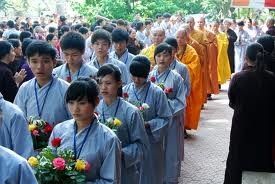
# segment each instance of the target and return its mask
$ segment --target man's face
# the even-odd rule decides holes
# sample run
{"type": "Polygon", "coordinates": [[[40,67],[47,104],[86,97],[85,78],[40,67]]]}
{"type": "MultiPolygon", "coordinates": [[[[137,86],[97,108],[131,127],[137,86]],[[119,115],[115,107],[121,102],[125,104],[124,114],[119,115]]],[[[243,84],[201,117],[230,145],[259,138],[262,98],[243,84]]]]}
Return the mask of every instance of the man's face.
{"type": "Polygon", "coordinates": [[[194,30],[195,23],[193,18],[188,18],[186,22],[189,26],[190,29],[193,30],[194,30]]]}
{"type": "Polygon", "coordinates": [[[99,39],[96,41],[94,41],[96,42],[92,44],[92,48],[93,48],[97,57],[104,57],[108,55],[108,53],[110,46],[109,42],[107,40],[99,39]]]}
{"type": "Polygon", "coordinates": [[[127,47],[127,43],[124,39],[124,41],[116,42],[114,42],[114,46],[116,54],[121,55],[124,53],[127,47]]]}
{"type": "Polygon", "coordinates": [[[162,43],[165,38],[165,32],[162,30],[155,30],[154,32],[153,30],[152,36],[152,40],[155,45],[160,45],[158,44],[162,43]]]}

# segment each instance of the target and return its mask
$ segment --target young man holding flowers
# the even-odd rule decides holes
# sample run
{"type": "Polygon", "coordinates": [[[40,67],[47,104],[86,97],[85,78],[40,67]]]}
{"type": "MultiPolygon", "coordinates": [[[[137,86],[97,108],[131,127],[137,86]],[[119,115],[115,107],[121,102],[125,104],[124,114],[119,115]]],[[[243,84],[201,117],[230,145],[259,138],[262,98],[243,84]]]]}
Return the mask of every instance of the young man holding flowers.
{"type": "Polygon", "coordinates": [[[158,87],[149,80],[148,81],[148,77],[150,70],[150,62],[148,58],[144,56],[137,56],[134,57],[130,66],[130,72],[132,76],[132,80],[133,82],[123,88],[123,97],[126,98],[129,102],[139,106],[140,111],[142,112],[145,123],[145,125],[150,144],[150,148],[149,155],[141,164],[141,174],[140,183],[145,184],[163,184],[165,161],[165,151],[163,147],[164,139],[167,134],[168,126],[172,116],[172,114],[168,104],[167,98],[163,90],[158,87]]]}
{"type": "Polygon", "coordinates": [[[184,79],[176,72],[170,69],[170,65],[172,61],[173,57],[172,47],[166,43],[162,43],[156,47],[154,54],[154,58],[156,62],[157,66],[149,75],[151,80],[155,81],[155,84],[162,86],[165,93],[167,97],[169,106],[172,113],[173,118],[169,125],[166,141],[166,153],[165,167],[166,171],[164,179],[164,184],[178,183],[178,178],[180,175],[181,162],[182,158],[181,153],[181,149],[183,142],[182,135],[183,133],[182,128],[183,112],[186,105],[186,89],[184,83],[184,79]]]}
{"type": "Polygon", "coordinates": [[[52,125],[62,122],[62,121],[70,119],[71,116],[66,107],[64,100],[65,93],[67,89],[69,84],[65,81],[56,77],[52,73],[53,69],[56,63],[55,57],[56,53],[54,49],[51,45],[44,41],[34,41],[27,47],[26,54],[28,59],[29,65],[32,71],[35,76],[33,79],[22,84],[15,98],[14,103],[19,106],[24,113],[26,117],[34,117],[37,119],[42,119],[52,125]]]}
{"type": "MultiPolygon", "coordinates": [[[[94,113],[94,110],[99,102],[99,91],[96,82],[91,79],[81,77],[73,82],[67,90],[65,99],[73,118],[73,119],[58,124],[54,129],[50,138],[49,144],[53,151],[57,150],[57,154],[61,150],[65,152],[68,150],[73,150],[75,169],[78,171],[86,170],[86,182],[96,184],[106,183],[115,184],[120,184],[120,172],[121,168],[120,157],[121,151],[120,142],[116,135],[108,128],[99,122],[97,117],[94,113]]],[[[64,158],[59,157],[52,160],[55,169],[63,171],[67,166],[64,158]]]]}

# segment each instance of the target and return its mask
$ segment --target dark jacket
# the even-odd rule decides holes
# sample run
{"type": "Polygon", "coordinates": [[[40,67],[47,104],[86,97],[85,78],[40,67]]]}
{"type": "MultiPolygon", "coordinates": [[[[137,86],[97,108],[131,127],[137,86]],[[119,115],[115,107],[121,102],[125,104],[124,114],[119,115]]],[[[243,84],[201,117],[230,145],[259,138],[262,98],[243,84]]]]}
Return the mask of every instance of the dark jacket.
{"type": "Polygon", "coordinates": [[[11,70],[8,65],[0,61],[0,91],[2,94],[5,100],[9,101],[13,103],[13,102],[18,90],[18,88],[16,84],[11,70]]]}
{"type": "Polygon", "coordinates": [[[230,84],[228,94],[230,107],[234,109],[230,138],[229,152],[227,160],[224,184],[241,184],[242,175],[242,171],[273,172],[274,172],[274,168],[272,156],[272,150],[275,122],[275,115],[274,111],[275,107],[275,77],[271,72],[265,71],[261,73],[257,72],[252,68],[248,66],[248,70],[242,71],[234,75],[230,84]]]}

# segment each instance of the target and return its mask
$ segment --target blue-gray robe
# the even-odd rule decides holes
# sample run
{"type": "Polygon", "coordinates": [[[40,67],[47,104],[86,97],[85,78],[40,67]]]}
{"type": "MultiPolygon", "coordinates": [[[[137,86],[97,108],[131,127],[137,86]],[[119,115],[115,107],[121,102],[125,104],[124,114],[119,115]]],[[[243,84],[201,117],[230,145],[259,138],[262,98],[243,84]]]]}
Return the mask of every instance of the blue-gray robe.
{"type": "MultiPolygon", "coordinates": [[[[39,105],[41,109],[44,99],[45,101],[44,107],[40,118],[52,125],[59,123],[66,120],[71,119],[71,115],[67,108],[65,101],[65,93],[68,88],[69,84],[65,81],[56,77],[53,77],[53,82],[46,99],[45,98],[48,89],[50,85],[51,81],[50,81],[42,87],[40,89],[37,83],[36,86],[37,90],[39,105]]],[[[31,116],[37,117],[39,116],[37,106],[34,87],[35,85],[35,78],[22,84],[15,98],[14,103],[19,106],[24,113],[27,118],[31,116]]]]}
{"type": "Polygon", "coordinates": [[[157,68],[149,74],[150,79],[153,75],[157,79],[155,83],[164,83],[166,88],[173,88],[173,92],[167,94],[169,107],[172,112],[173,117],[170,125],[169,125],[167,137],[166,142],[166,159],[165,163],[166,175],[164,179],[165,182],[171,182],[178,183],[178,177],[180,176],[181,162],[182,157],[181,156],[181,148],[183,144],[182,136],[183,122],[183,112],[186,105],[186,90],[183,79],[177,72],[168,69],[160,74],[158,74],[157,68]]]}
{"type": "Polygon", "coordinates": [[[250,42],[251,39],[248,33],[244,30],[242,31],[238,31],[235,33],[239,36],[238,37],[235,43],[234,42],[235,48],[234,46],[235,56],[235,73],[240,72],[243,68],[245,60],[245,56],[247,47],[250,42]]]}
{"type": "Polygon", "coordinates": [[[12,150],[26,159],[33,155],[33,144],[32,140],[31,135],[28,129],[28,123],[22,111],[15,105],[3,99],[1,92],[0,94],[0,145],[12,150]],[[24,141],[21,140],[24,139],[24,141]]]}
{"type": "Polygon", "coordinates": [[[144,121],[150,125],[150,128],[146,128],[147,133],[150,143],[150,151],[148,156],[141,164],[141,173],[140,184],[156,184],[163,183],[165,163],[164,137],[167,135],[168,125],[170,120],[172,116],[165,93],[159,87],[154,84],[150,82],[146,82],[141,88],[137,89],[134,83],[129,84],[123,88],[123,92],[128,94],[128,101],[134,103],[145,103],[149,105],[149,109],[148,109],[143,113],[144,121]]]}
{"type": "MultiPolygon", "coordinates": [[[[87,182],[93,184],[120,184],[120,176],[121,164],[120,160],[121,150],[120,142],[116,135],[107,127],[99,122],[95,119],[92,124],[89,133],[79,156],[79,159],[82,159],[88,162],[91,166],[91,168],[87,174],[86,177],[87,182]]],[[[51,141],[55,138],[61,138],[61,144],[59,148],[63,150],[67,149],[74,150],[74,141],[75,121],[76,120],[72,119],[61,123],[55,126],[52,133],[49,141],[49,145],[54,149],[51,144],[51,141]]],[[[76,144],[77,154],[79,154],[80,149],[87,132],[90,126],[88,126],[76,134],[76,144]]]]}
{"type": "MultiPolygon", "coordinates": [[[[82,64],[79,70],[72,74],[71,72],[71,81],[73,81],[80,77],[95,77],[97,73],[98,70],[94,67],[86,64],[82,64]]],[[[67,80],[67,77],[70,77],[70,74],[66,63],[58,67],[53,70],[53,74],[54,74],[58,77],[64,80],[67,80]]]]}
{"type": "Polygon", "coordinates": [[[1,146],[0,147],[0,183],[3,184],[37,184],[37,181],[33,173],[32,168],[31,168],[26,160],[12,151],[8,149],[1,146]]]}
{"type": "Polygon", "coordinates": [[[116,53],[114,52],[116,51],[114,51],[110,53],[110,57],[114,58],[121,61],[122,62],[127,66],[128,71],[129,73],[129,68],[133,58],[134,58],[134,55],[128,52],[128,50],[127,48],[121,57],[118,57],[116,53]]]}
{"type": "Polygon", "coordinates": [[[116,133],[121,142],[122,146],[122,153],[124,158],[122,158],[121,177],[121,184],[139,184],[140,173],[137,167],[141,162],[148,154],[149,141],[145,130],[144,123],[142,116],[137,108],[131,104],[125,101],[121,98],[117,97],[117,99],[109,106],[105,103],[103,99],[100,102],[97,108],[97,112],[101,115],[100,116],[101,121],[104,121],[103,114],[104,110],[104,114],[105,120],[112,117],[118,118],[122,123],[120,127],[118,128],[116,133]],[[120,101],[116,115],[115,114],[116,108],[119,100],[120,101]]]}
{"type": "MultiPolygon", "coordinates": [[[[119,68],[121,72],[121,77],[123,85],[123,86],[129,83],[130,83],[130,76],[127,66],[122,62],[114,58],[108,56],[106,61],[105,64],[107,63],[111,63],[119,67],[119,68]]],[[[101,66],[97,60],[97,59],[95,56],[88,64],[95,67],[95,68],[99,69],[101,66]]]]}

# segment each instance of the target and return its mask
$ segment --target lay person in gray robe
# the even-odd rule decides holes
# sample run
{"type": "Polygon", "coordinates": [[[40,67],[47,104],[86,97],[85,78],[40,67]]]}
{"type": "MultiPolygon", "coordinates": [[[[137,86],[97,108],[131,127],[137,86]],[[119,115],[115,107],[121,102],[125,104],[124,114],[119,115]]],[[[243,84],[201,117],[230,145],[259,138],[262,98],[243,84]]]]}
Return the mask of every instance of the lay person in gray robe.
{"type": "Polygon", "coordinates": [[[14,103],[19,106],[24,113],[27,118],[31,116],[43,119],[50,124],[54,125],[63,121],[71,118],[70,114],[66,107],[64,99],[65,93],[69,85],[67,82],[52,75],[52,71],[54,66],[56,62],[55,57],[56,53],[54,49],[47,42],[41,41],[33,41],[28,47],[26,51],[27,56],[30,67],[35,76],[36,77],[22,84],[15,98],[14,103]]]}
{"type": "Polygon", "coordinates": [[[157,64],[157,68],[150,73],[149,75],[151,79],[153,78],[155,79],[155,83],[159,85],[162,84],[167,97],[169,106],[173,116],[172,120],[169,126],[168,131],[166,143],[166,159],[165,163],[166,175],[164,181],[165,184],[178,183],[178,178],[180,175],[181,164],[182,156],[180,155],[182,151],[181,148],[183,143],[182,134],[183,115],[184,109],[186,105],[186,90],[183,79],[177,72],[170,70],[170,65],[172,61],[173,57],[172,47],[166,43],[162,43],[156,47],[154,55],[155,60],[157,64]]]}
{"type": "Polygon", "coordinates": [[[111,35],[106,31],[102,29],[97,29],[93,34],[91,38],[92,42],[92,46],[95,52],[95,56],[88,64],[97,68],[98,69],[103,65],[107,63],[111,63],[119,67],[119,68],[121,72],[121,77],[123,84],[123,86],[129,83],[130,81],[130,79],[128,69],[126,65],[122,62],[116,59],[111,57],[109,54],[109,50],[111,46],[111,35]]]}
{"type": "Polygon", "coordinates": [[[32,169],[24,158],[18,155],[12,151],[4,147],[0,146],[0,183],[3,184],[37,184],[37,181],[33,173],[32,169]]]}
{"type": "Polygon", "coordinates": [[[86,176],[87,183],[96,184],[120,184],[121,158],[120,159],[121,152],[121,148],[119,140],[115,134],[107,127],[99,122],[97,117],[94,113],[94,110],[99,103],[99,99],[98,95],[99,91],[96,82],[91,79],[81,77],[73,82],[68,89],[66,96],[66,102],[71,113],[72,113],[73,119],[61,123],[56,126],[55,127],[50,137],[49,146],[52,146],[51,141],[55,138],[61,138],[61,144],[59,148],[64,149],[71,149],[74,153],[75,159],[82,159],[88,162],[91,166],[91,167],[86,176]]]}
{"type": "Polygon", "coordinates": [[[62,51],[64,55],[65,63],[58,67],[53,70],[53,73],[58,77],[69,82],[73,81],[82,76],[83,77],[88,77],[92,76],[92,77],[96,76],[97,69],[94,67],[83,63],[83,59],[82,58],[85,51],[85,41],[84,37],[80,34],[76,32],[70,32],[62,36],[60,43],[62,51]]]}
{"type": "Polygon", "coordinates": [[[1,93],[0,94],[0,145],[12,150],[26,159],[33,155],[33,145],[31,135],[28,129],[28,123],[22,111],[15,105],[3,99],[3,97],[1,93]],[[24,138],[24,141],[22,141],[22,138],[24,138]]]}
{"type": "Polygon", "coordinates": [[[101,122],[105,123],[110,118],[117,118],[122,124],[117,128],[116,133],[121,142],[122,146],[122,151],[121,184],[139,184],[140,173],[138,167],[143,160],[147,157],[149,144],[147,135],[145,130],[144,123],[142,116],[138,109],[133,105],[120,98],[118,92],[121,93],[122,87],[121,75],[120,71],[118,67],[112,64],[106,64],[100,68],[97,74],[100,88],[100,92],[103,97],[99,104],[97,108],[97,112],[99,113],[101,122]]]}
{"type": "Polygon", "coordinates": [[[123,88],[123,92],[124,96],[128,96],[128,100],[130,103],[137,104],[140,106],[145,103],[150,107],[142,112],[143,116],[147,133],[150,143],[150,148],[149,155],[146,160],[141,163],[141,173],[140,184],[156,184],[163,183],[163,181],[165,170],[165,157],[164,142],[164,138],[167,134],[168,126],[170,119],[171,121],[172,114],[165,93],[156,85],[151,82],[148,77],[150,70],[150,62],[148,58],[144,56],[135,56],[130,66],[130,73],[131,73],[133,82],[129,84],[123,88]]]}

